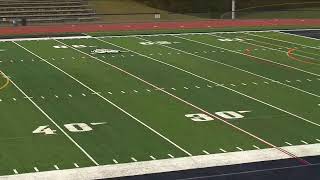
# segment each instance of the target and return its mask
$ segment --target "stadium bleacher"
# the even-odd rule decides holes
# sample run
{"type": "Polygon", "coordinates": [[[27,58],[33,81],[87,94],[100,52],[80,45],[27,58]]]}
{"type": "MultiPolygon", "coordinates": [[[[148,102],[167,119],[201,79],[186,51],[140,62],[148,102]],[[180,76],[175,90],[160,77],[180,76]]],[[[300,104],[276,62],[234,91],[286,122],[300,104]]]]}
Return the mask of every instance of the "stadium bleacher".
{"type": "Polygon", "coordinates": [[[96,16],[96,12],[89,6],[87,0],[74,0],[70,1],[64,0],[6,0],[0,0],[0,16],[2,24],[11,24],[15,20],[18,24],[24,17],[27,21],[27,23],[49,23],[53,22],[57,23],[74,22],[81,22],[96,21],[100,18],[96,16]]]}

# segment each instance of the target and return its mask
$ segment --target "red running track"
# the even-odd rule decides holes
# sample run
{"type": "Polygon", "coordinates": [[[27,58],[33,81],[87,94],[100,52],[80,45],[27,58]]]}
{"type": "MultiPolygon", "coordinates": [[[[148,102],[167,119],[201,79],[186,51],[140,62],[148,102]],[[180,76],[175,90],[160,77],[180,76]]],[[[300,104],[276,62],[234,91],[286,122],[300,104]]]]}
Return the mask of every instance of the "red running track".
{"type": "Polygon", "coordinates": [[[259,27],[266,26],[297,26],[320,26],[320,19],[273,19],[269,20],[217,20],[199,21],[177,22],[163,22],[141,23],[112,24],[95,24],[57,25],[34,26],[4,27],[0,27],[0,35],[6,35],[29,34],[37,34],[60,33],[69,33],[73,32],[77,33],[86,32],[111,31],[121,31],[144,30],[168,30],[191,29],[204,29],[213,28],[236,27],[251,27],[255,26],[259,27]]]}

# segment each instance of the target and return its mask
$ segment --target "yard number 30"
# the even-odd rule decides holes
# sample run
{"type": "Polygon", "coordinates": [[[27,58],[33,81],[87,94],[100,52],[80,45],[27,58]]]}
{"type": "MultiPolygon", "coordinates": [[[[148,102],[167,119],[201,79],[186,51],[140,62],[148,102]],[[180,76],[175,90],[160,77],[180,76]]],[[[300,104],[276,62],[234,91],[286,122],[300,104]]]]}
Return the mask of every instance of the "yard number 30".
{"type": "MultiPolygon", "coordinates": [[[[240,119],[245,117],[239,112],[231,111],[223,111],[221,112],[215,112],[214,114],[219,117],[229,120],[236,119],[240,119]]],[[[200,113],[196,113],[198,114],[186,114],[185,116],[191,119],[192,120],[197,122],[210,121],[214,120],[214,118],[208,115],[200,113]]],[[[243,111],[246,112],[248,111],[243,111]]]]}

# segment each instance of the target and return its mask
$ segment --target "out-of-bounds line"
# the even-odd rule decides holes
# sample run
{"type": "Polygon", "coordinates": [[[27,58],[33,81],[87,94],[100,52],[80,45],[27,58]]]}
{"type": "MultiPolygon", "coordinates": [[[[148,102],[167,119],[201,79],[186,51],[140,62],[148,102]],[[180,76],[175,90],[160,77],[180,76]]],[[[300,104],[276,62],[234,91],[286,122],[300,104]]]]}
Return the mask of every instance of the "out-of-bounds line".
{"type": "MultiPolygon", "coordinates": [[[[312,124],[317,126],[320,127],[320,124],[318,124],[314,122],[297,115],[289,112],[278,107],[272,105],[263,101],[259,100],[255,98],[240,92],[226,86],[220,84],[209,79],[208,79],[196,74],[181,68],[168,63],[162,61],[148,56],[134,51],[128,49],[120,46],[103,40],[98,38],[95,38],[98,40],[112,45],[116,47],[121,48],[134,53],[143,57],[145,57],[152,60],[168,66],[186,73],[211,83],[235,93],[243,96],[261,103],[278,110],[295,117],[312,124]]],[[[105,63],[105,62],[101,60],[101,61],[105,63]]]]}
{"type": "MultiPolygon", "coordinates": [[[[267,149],[239,151],[235,152],[219,153],[207,155],[201,155],[189,157],[185,157],[162,159],[125,163],[80,168],[68,169],[56,171],[51,171],[32,173],[4,176],[0,176],[0,179],[7,180],[19,180],[23,179],[30,180],[44,180],[42,179],[50,180],[63,179],[74,180],[115,178],[132,176],[170,172],[204,168],[221,167],[231,165],[255,163],[269,161],[289,159],[290,157],[272,148],[267,148],[267,149]]],[[[310,145],[286,146],[281,148],[283,148],[296,153],[301,157],[320,156],[320,144],[308,144],[310,145]]],[[[303,166],[314,166],[313,165],[300,165],[303,166]]]]}
{"type": "MultiPolygon", "coordinates": [[[[291,30],[282,29],[284,30],[278,29],[279,30],[273,29],[275,30],[259,30],[235,31],[226,31],[210,32],[206,32],[182,33],[176,32],[178,33],[168,33],[150,34],[140,34],[122,35],[118,35],[100,36],[95,36],[99,38],[112,37],[120,37],[118,38],[125,37],[143,36],[147,37],[158,36],[175,35],[200,35],[215,34],[226,33],[230,34],[246,32],[272,32],[285,31],[289,31],[291,30]]],[[[308,31],[306,30],[320,30],[320,29],[296,29],[291,31],[302,30],[308,31]]],[[[89,35],[85,33],[83,33],[81,34],[87,35],[89,35]]]]}
{"type": "MultiPolygon", "coordinates": [[[[167,47],[166,48],[181,52],[187,54],[203,59],[223,65],[240,71],[247,73],[260,78],[268,80],[272,82],[274,82],[287,87],[294,89],[307,94],[320,98],[320,95],[315,94],[298,88],[275,80],[261,75],[257,74],[254,73],[237,67],[214,60],[215,59],[208,58],[198,55],[185,51],[175,48],[165,45],[159,45],[165,47],[167,47]]],[[[141,40],[147,41],[149,40],[147,40],[137,36],[136,38],[143,39],[141,40]]],[[[249,57],[253,57],[249,55],[245,53],[243,54],[248,56],[249,57]]]]}
{"type": "MultiPolygon", "coordinates": [[[[291,47],[279,45],[273,43],[269,43],[264,41],[259,41],[255,39],[246,39],[249,41],[253,41],[255,42],[264,44],[278,47],[289,49],[293,48],[291,47]]],[[[304,51],[300,49],[299,48],[299,52],[304,53],[309,55],[320,56],[320,54],[313,53],[311,52],[304,51]]],[[[301,55],[297,53],[295,54],[298,56],[299,56],[312,59],[315,60],[315,58],[307,56],[301,55]]],[[[246,35],[258,37],[266,39],[267,38],[264,38],[263,36],[253,35],[249,34],[251,33],[245,33],[246,35]]],[[[281,41],[282,40],[278,41],[281,42],[281,41]]],[[[274,39],[273,41],[275,41],[274,39]]],[[[299,46],[301,46],[300,44],[299,46]]]]}
{"type": "MultiPolygon", "coordinates": [[[[319,41],[320,39],[315,38],[301,35],[299,35],[291,33],[287,33],[283,31],[275,31],[275,32],[284,34],[298,37],[308,39],[315,40],[319,41]]],[[[317,30],[319,30],[318,28],[317,30]]]]}
{"type": "MultiPolygon", "coordinates": [[[[125,37],[144,36],[156,36],[175,35],[190,35],[194,34],[195,35],[199,35],[204,34],[202,35],[210,34],[229,33],[229,34],[236,33],[242,33],[249,32],[247,33],[254,32],[278,32],[280,33],[284,31],[297,31],[297,30],[301,31],[316,30],[320,30],[320,29],[298,29],[290,30],[286,29],[280,30],[282,29],[275,29],[271,30],[257,30],[237,31],[221,31],[213,32],[185,33],[178,33],[180,32],[174,33],[169,33],[149,34],[138,34],[124,35],[120,35],[100,36],[96,36],[101,38],[106,37],[125,37]]],[[[57,37],[53,37],[33,38],[16,38],[4,39],[0,39],[0,42],[22,41],[31,41],[46,40],[59,39],[63,40],[64,39],[83,39],[92,38],[92,36],[85,33],[81,33],[85,36],[71,36],[65,37],[67,36],[57,37]]]]}
{"type": "MultiPolygon", "coordinates": [[[[286,53],[288,52],[277,49],[261,45],[253,43],[246,42],[244,41],[240,41],[240,43],[242,43],[250,45],[264,48],[269,49],[275,51],[277,51],[282,53],[286,53]]],[[[306,56],[300,54],[296,54],[296,56],[298,56],[306,58],[314,59],[314,58],[306,56]]],[[[220,37],[220,38],[224,38],[226,37],[216,35],[212,35],[211,33],[211,36],[220,37]]],[[[261,42],[256,40],[251,40],[254,41],[255,41],[259,43],[263,43],[265,42],[261,42]]],[[[281,47],[283,47],[282,45],[281,47]]]]}
{"type": "MultiPolygon", "coordinates": [[[[171,144],[185,153],[190,156],[192,156],[192,154],[187,151],[157,131],[146,124],[119,106],[103,96],[99,93],[91,88],[87,85],[83,83],[68,73],[64,71],[58,67],[36,54],[24,47],[14,42],[14,43],[18,45],[27,51],[45,62],[56,69],[75,81],[80,84],[84,87],[89,90],[97,96],[104,100],[121,111],[122,112],[136,121],[148,129],[162,138],[171,144]]],[[[60,42],[58,43],[63,44],[75,50],[77,50],[77,49],[73,47],[63,43],[60,41],[55,39],[55,41],[60,42]]]]}
{"type": "MultiPolygon", "coordinates": [[[[76,50],[91,57],[122,72],[140,81],[145,83],[158,90],[194,108],[204,113],[205,114],[214,118],[221,121],[231,127],[238,130],[239,131],[248,135],[257,140],[264,143],[269,146],[274,148],[296,159],[300,162],[304,164],[310,164],[309,162],[301,158],[300,158],[293,154],[285,150],[280,148],[265,140],[241,128],[231,123],[226,120],[211,113],[175,95],[170,93],[163,89],[139,77],[116,66],[101,60],[98,58],[84,52],[78,49],[74,49],[76,50]]],[[[136,54],[143,57],[157,61],[160,61],[158,60],[153,58],[134,51],[120,46],[103,40],[98,38],[95,38],[98,40],[114,46],[136,54]]],[[[180,69],[180,68],[170,65],[178,69],[180,69]]],[[[212,82],[216,85],[218,83],[212,82]]]]}
{"type": "Polygon", "coordinates": [[[38,37],[34,38],[17,38],[11,39],[13,38],[7,39],[0,39],[0,42],[6,42],[21,41],[35,41],[44,40],[59,39],[85,39],[90,38],[92,37],[87,35],[85,36],[70,36],[54,37],[46,37],[36,38],[38,37]]]}
{"type": "MultiPolygon", "coordinates": [[[[40,112],[62,132],[69,140],[85,154],[94,164],[98,166],[99,165],[95,159],[88,153],[67,133],[47,114],[44,110],[40,107],[18,86],[13,82],[13,80],[7,77],[10,81],[25,97],[26,98],[37,108],[40,112]]],[[[22,47],[22,46],[18,45],[20,44],[15,43],[19,46],[22,47]]],[[[4,73],[2,74],[5,76],[7,76],[4,73]]]]}
{"type": "MultiPolygon", "coordinates": [[[[258,58],[258,59],[266,61],[283,66],[289,68],[294,69],[298,71],[313,75],[319,77],[320,77],[320,75],[318,74],[307,71],[294,67],[284,64],[272,61],[273,60],[269,60],[264,58],[257,57],[252,55],[247,55],[250,56],[254,58],[258,58]]],[[[198,41],[190,39],[183,37],[177,36],[173,36],[175,37],[189,41],[213,47],[220,49],[238,54],[244,55],[247,56],[243,53],[239,52],[228,49],[213,45],[198,41]]]]}
{"type": "MultiPolygon", "coordinates": [[[[267,39],[271,40],[276,41],[287,43],[295,45],[300,45],[298,46],[306,47],[314,49],[320,49],[320,48],[315,47],[302,44],[289,41],[282,40],[278,39],[271,38],[266,36],[259,35],[250,33],[243,33],[251,36],[254,36],[267,39]]],[[[279,33],[281,32],[277,32],[275,33],[279,33]]],[[[314,55],[318,55],[320,54],[316,54],[314,55]]],[[[312,54],[314,54],[313,52],[312,54]]]]}

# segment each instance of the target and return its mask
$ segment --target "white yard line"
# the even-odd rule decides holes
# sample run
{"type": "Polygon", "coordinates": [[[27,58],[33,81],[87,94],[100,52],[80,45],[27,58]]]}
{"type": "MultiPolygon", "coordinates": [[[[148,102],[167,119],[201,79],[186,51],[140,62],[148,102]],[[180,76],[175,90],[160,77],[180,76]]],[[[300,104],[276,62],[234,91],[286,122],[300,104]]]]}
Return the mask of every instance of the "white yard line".
{"type": "Polygon", "coordinates": [[[0,39],[0,42],[5,42],[20,41],[34,41],[45,40],[60,39],[87,39],[92,37],[87,35],[85,36],[75,36],[59,37],[50,37],[34,38],[22,38],[6,39],[0,39]]]}
{"type": "Polygon", "coordinates": [[[214,45],[213,45],[206,43],[190,39],[178,36],[173,36],[175,37],[189,41],[213,47],[220,49],[221,49],[238,54],[245,55],[243,56],[248,56],[253,58],[257,58],[257,59],[269,62],[275,64],[283,66],[289,68],[294,69],[298,71],[313,75],[319,77],[320,77],[320,75],[315,73],[304,70],[291,66],[289,66],[289,65],[276,62],[274,62],[274,61],[263,58],[262,58],[255,56],[247,54],[245,54],[241,52],[239,52],[232,50],[224,48],[214,45]]]}
{"type": "MultiPolygon", "coordinates": [[[[190,156],[192,156],[192,154],[187,151],[183,148],[172,141],[168,138],[163,135],[148,125],[131,114],[108,99],[103,96],[93,89],[87,85],[83,83],[74,77],[48,61],[36,54],[26,48],[15,42],[12,42],[18,45],[20,47],[24,49],[31,54],[37,57],[56,69],[75,81],[80,84],[87,89],[94,93],[99,97],[118,109],[122,112],[130,117],[157,135],[171,144],[185,153],[190,156]]],[[[82,51],[67,45],[67,46],[77,51],[82,52],[82,51]]],[[[84,54],[94,58],[94,56],[89,55],[91,54],[82,53],[84,54]]],[[[62,44],[66,45],[58,40],[55,40],[58,42],[62,44]]]]}
{"type": "MultiPolygon", "coordinates": [[[[69,140],[85,154],[95,165],[99,165],[96,160],[81,147],[69,134],[64,131],[64,129],[59,126],[45,111],[34,102],[31,98],[27,98],[41,113],[57,127],[69,140]]],[[[12,84],[26,97],[29,97],[23,90],[14,83],[12,79],[9,79],[12,84]]]]}
{"type": "MultiPolygon", "coordinates": [[[[57,40],[55,40],[69,47],[74,49],[79,52],[95,59],[122,72],[138,80],[143,82],[164,93],[200,111],[207,115],[208,115],[215,118],[215,119],[219,120],[233,128],[239,130],[239,131],[244,133],[263,143],[268,145],[269,146],[277,149],[283,153],[295,158],[304,163],[308,164],[310,163],[306,161],[297,157],[293,154],[280,148],[265,140],[233,124],[224,119],[221,118],[203,109],[175,95],[168,92],[161,88],[160,88],[153,84],[141,78],[122,69],[116,66],[101,60],[100,59],[96,57],[81,51],[81,50],[73,48],[73,47],[61,42],[57,40]]],[[[117,47],[141,56],[146,57],[153,60],[160,61],[158,60],[153,58],[139,53],[134,51],[114,44],[100,39],[96,38],[98,40],[117,47]]],[[[211,82],[213,83],[220,86],[231,90],[231,89],[212,81],[211,82]]],[[[170,66],[181,69],[170,64],[167,65],[170,66]]],[[[187,72],[194,75],[193,73],[186,71],[187,72]]],[[[236,91],[232,89],[232,91],[238,92],[237,91],[236,91]]],[[[239,94],[243,94],[239,92],[237,93],[239,94]]],[[[199,77],[201,76],[196,75],[199,77]]]]}
{"type": "MultiPolygon", "coordinates": [[[[202,155],[190,157],[174,158],[127,163],[121,164],[103,165],[103,166],[79,168],[55,171],[38,172],[36,173],[19,174],[0,177],[0,179],[9,180],[17,180],[26,179],[40,180],[44,179],[49,180],[54,180],[58,179],[67,180],[102,179],[149,174],[168,172],[202,168],[223,166],[257,162],[277,160],[288,159],[289,157],[272,148],[266,149],[230,152],[206,155],[202,155]]],[[[296,153],[300,157],[316,156],[320,154],[320,144],[311,144],[309,145],[290,146],[280,147],[282,148],[296,153]]]]}
{"type": "MultiPolygon", "coordinates": [[[[287,43],[295,45],[300,45],[298,46],[306,47],[314,49],[320,49],[320,48],[315,47],[302,44],[289,41],[282,40],[278,39],[276,39],[269,37],[255,34],[249,33],[243,33],[251,36],[254,36],[259,37],[271,40],[276,41],[287,43]]],[[[275,32],[278,33],[282,33],[280,32],[275,32]]],[[[318,55],[320,54],[316,54],[314,55],[318,55]]],[[[314,54],[313,52],[312,54],[314,54]]],[[[287,36],[287,33],[286,34],[287,36]]]]}
{"type": "MultiPolygon", "coordinates": [[[[161,46],[178,51],[203,59],[220,64],[237,70],[253,75],[257,77],[259,77],[273,82],[290,88],[294,89],[307,94],[310,95],[320,98],[320,95],[309,92],[293,86],[289,85],[273,79],[257,74],[254,73],[237,67],[227,64],[221,62],[208,58],[198,55],[185,51],[168,46],[164,45],[159,45],[161,46]]],[[[217,47],[206,43],[201,43],[203,42],[196,41],[196,42],[207,45],[208,46],[217,47]]],[[[182,38],[184,39],[192,41],[195,41],[190,39],[182,38]]],[[[228,50],[233,52],[240,53],[235,51],[230,50],[228,50]]],[[[179,37],[177,38],[181,38],[183,37],[179,37]]],[[[144,38],[139,38],[142,39],[144,38]]],[[[320,75],[316,75],[319,76],[320,76],[320,75]]]]}
{"type": "Polygon", "coordinates": [[[288,35],[300,37],[308,39],[316,40],[319,41],[320,39],[310,37],[306,36],[299,35],[290,33],[286,33],[282,31],[276,31],[276,32],[288,35]]]}
{"type": "MultiPolygon", "coordinates": [[[[98,40],[114,46],[120,48],[138,55],[149,59],[166,65],[173,68],[191,75],[206,81],[233,92],[237,94],[241,95],[248,98],[261,103],[278,110],[295,117],[304,121],[320,127],[320,124],[319,124],[307,119],[292,113],[270,104],[263,101],[250,96],[235,90],[231,88],[225,86],[206,78],[181,68],[154,58],[129,49],[123,47],[109,42],[103,40],[98,38],[95,38],[98,40]]],[[[117,67],[103,61],[95,57],[93,57],[103,63],[116,68],[117,69],[123,71],[123,70],[117,67]]],[[[140,80],[141,80],[141,78],[137,78],[140,80]]],[[[132,77],[136,77],[136,78],[138,77],[134,76],[132,77]]],[[[167,93],[169,92],[163,91],[167,93]]]]}
{"type": "MultiPolygon", "coordinates": [[[[148,35],[144,34],[121,35],[107,36],[98,36],[101,37],[125,37],[144,36],[146,37],[151,36],[156,36],[175,35],[190,35],[213,34],[217,34],[224,33],[228,34],[239,33],[261,32],[275,32],[284,33],[280,31],[293,31],[302,30],[306,31],[311,30],[320,30],[320,29],[298,29],[290,30],[282,29],[284,30],[279,29],[275,29],[273,30],[257,30],[237,31],[220,31],[214,32],[186,33],[168,33],[152,34],[148,35]]],[[[62,39],[60,40],[69,39],[86,39],[91,38],[93,37],[85,33],[81,33],[85,36],[72,36],[52,37],[32,38],[16,38],[4,39],[0,39],[0,42],[22,41],[36,41],[43,40],[62,39]]],[[[299,37],[303,37],[305,36],[301,36],[299,37]]],[[[313,39],[315,38],[310,38],[313,39]]]]}
{"type": "MultiPolygon", "coordinates": [[[[288,53],[288,51],[285,51],[273,48],[270,47],[257,44],[243,41],[238,41],[241,43],[242,43],[254,46],[261,47],[267,49],[274,50],[272,51],[277,51],[283,53],[288,53]]],[[[296,56],[298,56],[306,58],[315,60],[316,59],[308,56],[306,56],[299,54],[295,53],[296,56]]],[[[269,44],[271,43],[267,43],[262,41],[254,40],[253,39],[250,41],[254,41],[260,43],[269,44]]],[[[221,38],[227,38],[223,36],[218,36],[216,35],[210,34],[210,36],[213,36],[221,38]]],[[[289,48],[283,46],[277,45],[272,44],[274,45],[272,46],[276,46],[281,47],[287,49],[289,48]]]]}

